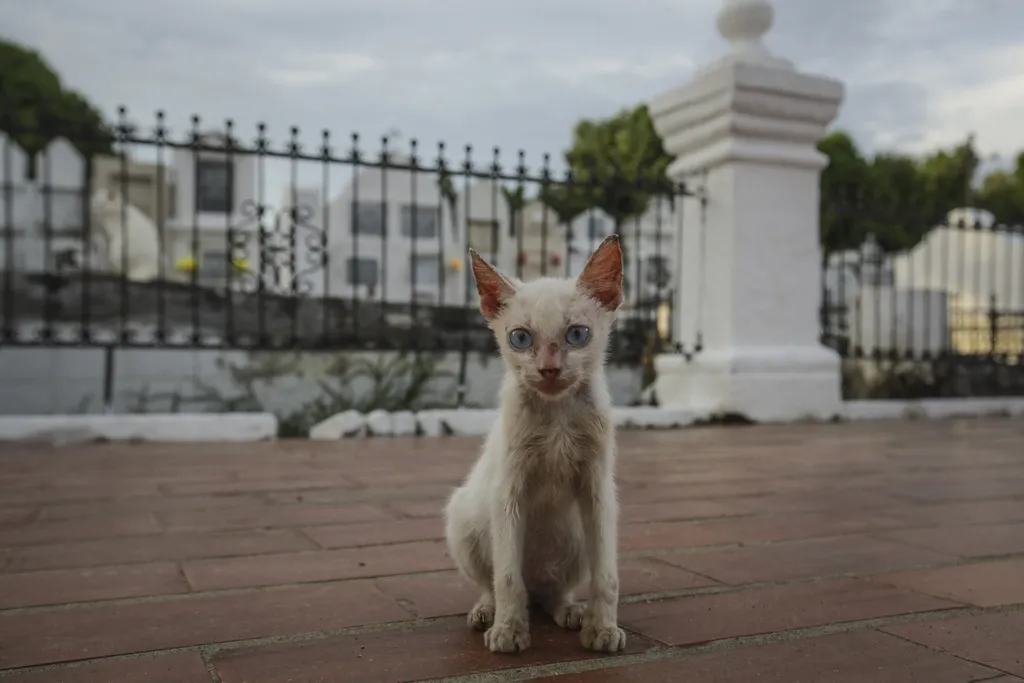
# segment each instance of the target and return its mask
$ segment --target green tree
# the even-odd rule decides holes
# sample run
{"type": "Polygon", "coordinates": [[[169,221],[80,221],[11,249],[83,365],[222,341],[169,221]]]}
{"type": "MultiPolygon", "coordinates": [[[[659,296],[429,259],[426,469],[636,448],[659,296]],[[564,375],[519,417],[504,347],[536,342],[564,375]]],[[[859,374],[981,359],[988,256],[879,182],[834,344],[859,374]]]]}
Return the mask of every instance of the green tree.
{"type": "Polygon", "coordinates": [[[570,184],[553,183],[542,189],[540,199],[548,205],[563,222],[568,222],[592,207],[601,209],[614,219],[617,227],[629,219],[644,213],[653,197],[672,194],[673,186],[667,175],[667,169],[673,158],[665,150],[661,139],[655,130],[646,104],[625,110],[609,118],[598,120],[584,119],[574,127],[572,145],[565,153],[565,160],[573,179],[570,184]]]}
{"type": "Polygon", "coordinates": [[[870,205],[863,207],[861,233],[874,235],[883,251],[894,252],[909,249],[916,245],[939,221],[936,211],[936,201],[917,160],[909,156],[887,153],[874,156],[870,163],[867,194],[870,205]]]}
{"type": "Polygon", "coordinates": [[[976,195],[976,205],[991,212],[998,222],[1014,225],[1024,225],[1024,151],[1017,156],[1015,168],[1009,172],[1000,170],[992,172],[985,177],[976,195]]]}
{"type": "Polygon", "coordinates": [[[110,154],[113,137],[100,112],[80,94],[63,86],[59,77],[39,53],[11,41],[0,40],[0,130],[6,132],[32,157],[57,137],[66,137],[83,155],[110,154]]]}
{"type": "Polygon", "coordinates": [[[829,158],[829,163],[822,173],[820,184],[820,230],[821,242],[825,252],[854,248],[860,245],[866,236],[863,223],[858,219],[857,206],[863,204],[864,193],[869,183],[869,163],[861,154],[852,138],[844,131],[835,131],[818,142],[818,149],[829,158]]]}
{"type": "Polygon", "coordinates": [[[817,147],[830,158],[821,178],[821,241],[825,252],[856,248],[861,245],[869,234],[873,234],[882,250],[893,252],[911,249],[932,229],[942,222],[949,210],[970,204],[970,183],[979,164],[972,137],[950,149],[942,149],[920,159],[902,154],[880,153],[869,159],[861,153],[850,136],[844,132],[834,132],[822,139],[817,147]]]}
{"type": "Polygon", "coordinates": [[[575,186],[553,182],[542,185],[538,193],[538,199],[554,213],[560,223],[568,224],[592,207],[590,201],[575,186]]]}
{"type": "Polygon", "coordinates": [[[972,205],[972,183],[981,160],[975,150],[973,134],[963,142],[950,149],[941,149],[923,159],[920,165],[920,170],[926,184],[930,198],[934,203],[936,213],[943,217],[952,209],[972,205]]]}

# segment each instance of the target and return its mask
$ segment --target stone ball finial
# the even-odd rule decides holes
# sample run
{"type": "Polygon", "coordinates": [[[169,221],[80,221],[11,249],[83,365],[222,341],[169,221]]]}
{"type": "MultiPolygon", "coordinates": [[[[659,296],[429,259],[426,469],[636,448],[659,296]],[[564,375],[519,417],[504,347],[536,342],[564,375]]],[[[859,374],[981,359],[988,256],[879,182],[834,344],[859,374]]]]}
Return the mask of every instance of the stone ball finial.
{"type": "Polygon", "coordinates": [[[731,45],[731,52],[735,57],[753,61],[775,61],[762,43],[762,38],[772,26],[774,18],[774,9],[768,0],[723,0],[723,5],[717,14],[717,25],[719,32],[731,45]]]}

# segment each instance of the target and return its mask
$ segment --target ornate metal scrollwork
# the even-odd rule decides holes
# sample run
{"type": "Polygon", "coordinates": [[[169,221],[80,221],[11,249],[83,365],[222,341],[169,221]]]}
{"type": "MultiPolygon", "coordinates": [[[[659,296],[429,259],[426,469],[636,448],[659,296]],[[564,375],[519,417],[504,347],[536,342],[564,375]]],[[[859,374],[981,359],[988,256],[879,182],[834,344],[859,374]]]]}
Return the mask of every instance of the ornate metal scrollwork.
{"type": "Polygon", "coordinates": [[[242,220],[230,230],[231,260],[235,275],[233,279],[236,289],[247,292],[261,291],[284,296],[293,295],[309,295],[314,289],[314,275],[327,268],[327,234],[312,221],[316,211],[308,205],[299,205],[277,214],[268,226],[265,218],[269,212],[268,206],[250,200],[243,203],[240,212],[242,220]],[[300,255],[300,245],[305,253],[300,255]]]}
{"type": "Polygon", "coordinates": [[[243,292],[261,291],[282,296],[310,294],[315,288],[313,275],[325,269],[328,261],[326,233],[313,223],[314,209],[307,205],[299,205],[278,213],[268,227],[264,219],[269,210],[266,206],[253,201],[246,201],[241,208],[242,221],[232,228],[230,239],[232,247],[231,259],[234,264],[245,262],[250,265],[239,272],[236,281],[243,292]],[[254,251],[257,256],[256,263],[250,262],[254,251]],[[300,256],[300,245],[305,254],[300,256]]]}
{"type": "Polygon", "coordinates": [[[326,269],[328,264],[327,241],[326,232],[311,222],[316,210],[304,203],[290,208],[287,214],[289,220],[288,233],[291,256],[291,289],[294,294],[309,294],[314,288],[313,275],[326,269]],[[299,231],[304,233],[300,239],[305,248],[305,263],[300,266],[295,249],[300,242],[299,231]]]}
{"type": "Polygon", "coordinates": [[[253,263],[252,254],[252,242],[260,233],[266,207],[252,200],[245,200],[240,208],[241,221],[230,228],[228,238],[230,246],[229,261],[228,265],[232,273],[232,284],[234,289],[245,292],[253,292],[259,290],[263,267],[261,262],[253,263]],[[244,263],[244,267],[238,266],[244,263]]]}

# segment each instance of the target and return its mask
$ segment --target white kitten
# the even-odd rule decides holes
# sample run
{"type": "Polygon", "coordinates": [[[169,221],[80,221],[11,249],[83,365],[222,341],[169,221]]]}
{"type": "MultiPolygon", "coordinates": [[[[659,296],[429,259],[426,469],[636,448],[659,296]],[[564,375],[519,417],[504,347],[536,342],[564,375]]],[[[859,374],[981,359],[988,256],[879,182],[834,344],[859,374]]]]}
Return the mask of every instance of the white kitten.
{"type": "Polygon", "coordinates": [[[530,645],[528,602],[539,604],[562,627],[581,630],[581,642],[589,649],[612,652],[625,648],[625,634],[617,625],[618,580],[617,561],[617,501],[614,477],[615,445],[610,399],[604,368],[606,347],[616,311],[622,300],[622,255],[617,235],[601,243],[577,279],[543,278],[526,283],[502,275],[471,249],[472,262],[483,313],[494,332],[507,369],[499,400],[500,413],[479,457],[463,485],[454,492],[446,508],[446,533],[449,549],[460,570],[481,588],[482,594],[467,618],[471,627],[486,631],[484,641],[491,651],[514,652],[530,645]],[[589,577],[589,605],[575,601],[575,589],[589,577]]]}

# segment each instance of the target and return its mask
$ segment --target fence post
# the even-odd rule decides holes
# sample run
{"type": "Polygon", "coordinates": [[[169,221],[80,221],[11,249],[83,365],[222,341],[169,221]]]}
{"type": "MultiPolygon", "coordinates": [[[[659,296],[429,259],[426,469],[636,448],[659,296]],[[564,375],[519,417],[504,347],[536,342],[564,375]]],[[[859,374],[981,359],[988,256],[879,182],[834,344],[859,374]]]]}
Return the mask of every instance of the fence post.
{"type": "Polygon", "coordinates": [[[990,355],[996,355],[999,347],[999,327],[1000,315],[998,307],[996,294],[994,292],[990,294],[988,315],[989,323],[989,335],[990,337],[989,350],[990,355]]]}
{"type": "MultiPolygon", "coordinates": [[[[668,152],[677,156],[668,173],[681,182],[700,172],[706,173],[705,243],[702,250],[682,247],[695,242],[686,235],[676,241],[682,274],[675,301],[678,339],[692,337],[695,329],[702,333],[703,350],[689,358],[665,353],[656,359],[658,399],[663,406],[690,409],[702,416],[739,415],[755,421],[781,421],[806,418],[830,419],[841,409],[839,355],[820,344],[821,250],[819,239],[819,182],[827,159],[815,146],[838,111],[845,88],[836,80],[798,72],[791,63],[772,54],[760,41],[773,22],[773,9],[768,0],[724,0],[716,21],[720,33],[732,46],[725,56],[699,69],[689,83],[654,97],[649,104],[652,118],[668,152]],[[702,310],[701,320],[693,321],[693,309],[702,310]],[[704,268],[696,268],[694,259],[704,257],[704,268]]],[[[683,228],[687,233],[701,229],[699,208],[689,202],[683,228]]]]}
{"type": "Polygon", "coordinates": [[[115,347],[112,343],[104,346],[104,364],[103,387],[103,413],[110,414],[114,412],[113,402],[114,388],[114,377],[115,347]]]}

